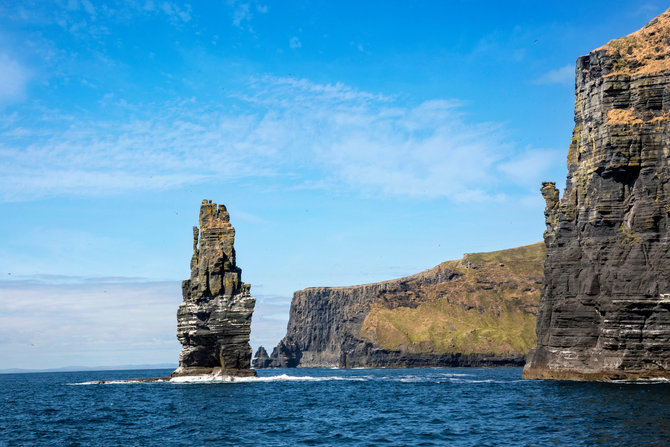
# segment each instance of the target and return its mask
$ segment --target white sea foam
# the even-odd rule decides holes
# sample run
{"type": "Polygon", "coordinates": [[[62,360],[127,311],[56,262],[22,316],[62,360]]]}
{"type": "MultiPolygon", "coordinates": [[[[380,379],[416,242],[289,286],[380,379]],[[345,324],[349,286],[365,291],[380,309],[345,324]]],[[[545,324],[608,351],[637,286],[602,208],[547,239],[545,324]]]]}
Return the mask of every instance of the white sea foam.
{"type": "Polygon", "coordinates": [[[515,380],[471,379],[466,377],[474,377],[470,374],[441,374],[436,377],[414,375],[392,376],[376,376],[372,375],[358,376],[294,376],[286,374],[272,376],[250,377],[236,377],[224,375],[208,375],[175,377],[170,379],[170,383],[183,384],[206,383],[252,383],[275,382],[314,382],[341,381],[360,382],[369,381],[390,382],[413,383],[423,382],[444,383],[498,383],[519,382],[522,380],[515,380]]]}
{"type": "Polygon", "coordinates": [[[253,377],[238,377],[223,375],[210,375],[188,376],[175,377],[170,379],[171,383],[183,384],[196,383],[246,383],[269,382],[310,382],[333,381],[364,381],[369,380],[369,377],[351,376],[353,377],[333,376],[323,376],[319,377],[313,376],[290,376],[285,374],[275,376],[253,377]]]}
{"type": "Polygon", "coordinates": [[[174,377],[167,380],[155,380],[150,382],[130,379],[126,380],[101,380],[73,383],[67,385],[103,385],[132,384],[166,382],[177,384],[220,383],[252,383],[275,382],[313,382],[336,381],[352,381],[357,382],[370,380],[371,376],[353,376],[349,377],[337,376],[292,376],[285,374],[275,376],[253,377],[239,377],[224,375],[208,375],[186,376],[174,377]]]}
{"type": "MultiPolygon", "coordinates": [[[[322,382],[335,381],[358,382],[370,381],[374,382],[427,383],[451,383],[456,384],[475,383],[505,383],[520,382],[524,380],[500,380],[480,378],[473,374],[461,373],[440,373],[431,375],[415,374],[391,375],[377,375],[373,374],[363,375],[326,375],[320,376],[283,374],[255,377],[239,377],[215,374],[175,377],[165,380],[157,380],[149,382],[141,380],[102,380],[69,384],[71,385],[130,384],[163,382],[162,383],[180,384],[251,383],[282,382],[322,382]]],[[[650,383],[649,380],[643,383],[650,383]]]]}
{"type": "Polygon", "coordinates": [[[645,385],[648,384],[665,384],[670,383],[670,379],[664,378],[656,378],[652,379],[646,379],[624,380],[612,380],[611,382],[619,384],[645,385]]]}
{"type": "Polygon", "coordinates": [[[100,385],[105,384],[103,385],[110,384],[130,384],[153,383],[163,383],[168,382],[168,380],[158,379],[149,381],[145,380],[137,379],[127,379],[125,380],[100,380],[83,382],[73,383],[69,383],[66,385],[100,385]]]}

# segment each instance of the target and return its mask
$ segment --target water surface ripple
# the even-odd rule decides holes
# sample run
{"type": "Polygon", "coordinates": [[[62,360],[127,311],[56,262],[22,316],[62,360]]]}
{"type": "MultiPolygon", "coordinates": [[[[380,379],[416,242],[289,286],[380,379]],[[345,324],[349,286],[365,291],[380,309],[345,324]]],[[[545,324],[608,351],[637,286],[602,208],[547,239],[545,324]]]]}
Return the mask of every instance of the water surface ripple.
{"type": "Polygon", "coordinates": [[[158,370],[21,374],[0,374],[0,446],[47,445],[95,446],[99,445],[192,446],[208,444],[227,446],[352,445],[359,446],[511,445],[604,445],[611,446],[670,445],[670,383],[583,383],[521,380],[521,368],[499,369],[381,369],[331,370],[327,369],[261,370],[258,379],[152,383],[82,384],[99,379],[115,380],[166,375],[170,371],[158,370]]]}

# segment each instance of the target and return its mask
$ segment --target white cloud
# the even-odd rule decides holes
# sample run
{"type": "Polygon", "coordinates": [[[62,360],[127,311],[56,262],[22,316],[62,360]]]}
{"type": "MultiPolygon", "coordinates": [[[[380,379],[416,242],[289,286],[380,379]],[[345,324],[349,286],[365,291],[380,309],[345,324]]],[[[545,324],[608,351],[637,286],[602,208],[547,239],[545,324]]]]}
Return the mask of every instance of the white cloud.
{"type": "Polygon", "coordinates": [[[257,3],[256,1],[228,0],[228,4],[232,9],[232,22],[234,26],[244,30],[253,31],[251,24],[254,17],[254,13],[264,14],[268,13],[269,9],[268,5],[257,3]]]}
{"type": "Polygon", "coordinates": [[[41,26],[50,23],[55,24],[71,33],[100,40],[111,33],[109,27],[120,23],[127,25],[134,23],[143,16],[153,16],[164,15],[172,25],[179,29],[186,23],[192,21],[192,6],[188,3],[178,2],[170,0],[144,0],[101,2],[93,2],[89,0],[68,0],[57,2],[63,7],[54,7],[53,2],[32,2],[29,7],[24,6],[26,2],[5,2],[2,13],[7,17],[20,18],[25,24],[41,26]]]}
{"type": "MultiPolygon", "coordinates": [[[[32,368],[41,369],[77,365],[81,366],[160,363],[176,363],[180,347],[176,337],[176,310],[182,299],[180,282],[145,282],[138,278],[95,278],[41,275],[27,280],[17,281],[0,281],[0,368],[32,368]]],[[[271,350],[285,333],[291,298],[287,297],[255,294],[257,301],[252,321],[251,343],[255,351],[260,344],[271,350]]]]}
{"type": "Polygon", "coordinates": [[[179,346],[176,336],[176,309],[181,300],[179,282],[151,283],[110,283],[65,285],[12,282],[0,282],[0,341],[0,369],[12,367],[27,368],[45,368],[72,365],[119,364],[176,362],[179,346]]]}
{"type": "Polygon", "coordinates": [[[536,84],[546,85],[549,84],[569,84],[574,82],[575,74],[575,69],[573,65],[568,65],[552,70],[542,75],[532,82],[536,84]]]}
{"type": "Polygon", "coordinates": [[[302,44],[298,37],[295,36],[291,38],[289,42],[290,48],[294,49],[301,48],[302,46],[302,44]]]}
{"type": "Polygon", "coordinates": [[[89,15],[94,16],[95,16],[96,12],[94,7],[90,1],[88,0],[81,0],[82,5],[84,9],[89,15]]]}
{"type": "Polygon", "coordinates": [[[178,4],[171,2],[165,1],[160,4],[160,8],[167,16],[172,18],[177,19],[185,23],[191,21],[191,7],[187,4],[184,9],[180,8],[178,4]]]}
{"type": "MultiPolygon", "coordinates": [[[[0,126],[0,201],[13,201],[60,195],[85,195],[102,196],[133,191],[171,189],[204,182],[225,182],[262,177],[264,183],[273,179],[290,188],[347,188],[360,194],[425,198],[443,197],[458,201],[500,198],[502,182],[529,151],[519,151],[507,142],[505,128],[499,124],[473,122],[462,112],[463,103],[451,100],[431,100],[413,105],[401,104],[396,98],[358,90],[342,84],[317,84],[304,79],[266,77],[251,79],[244,94],[235,95],[242,106],[221,107],[220,101],[203,102],[193,99],[150,105],[123,105],[128,114],[139,117],[125,122],[94,121],[60,116],[56,110],[43,121],[27,124],[7,118],[0,126]]],[[[550,165],[536,163],[537,169],[545,169],[550,165]]],[[[542,158],[544,150],[533,157],[542,158]]]]}
{"type": "Polygon", "coordinates": [[[239,28],[243,28],[246,22],[250,22],[253,16],[250,3],[246,2],[232,1],[230,3],[233,8],[233,25],[239,28]]]}
{"type": "Polygon", "coordinates": [[[20,100],[25,97],[27,84],[30,78],[30,72],[17,61],[6,54],[0,53],[0,79],[0,105],[20,100]]]}
{"type": "Polygon", "coordinates": [[[507,175],[510,182],[523,186],[535,189],[539,188],[541,181],[546,179],[542,178],[542,175],[556,169],[556,166],[565,166],[565,150],[560,150],[546,149],[544,150],[528,150],[517,157],[500,164],[497,168],[507,175]]]}
{"type": "Polygon", "coordinates": [[[285,334],[289,316],[291,298],[271,295],[265,295],[254,293],[255,286],[252,286],[252,293],[257,299],[252,321],[251,330],[251,338],[250,342],[255,353],[256,349],[261,345],[265,347],[270,353],[272,349],[285,334]]]}

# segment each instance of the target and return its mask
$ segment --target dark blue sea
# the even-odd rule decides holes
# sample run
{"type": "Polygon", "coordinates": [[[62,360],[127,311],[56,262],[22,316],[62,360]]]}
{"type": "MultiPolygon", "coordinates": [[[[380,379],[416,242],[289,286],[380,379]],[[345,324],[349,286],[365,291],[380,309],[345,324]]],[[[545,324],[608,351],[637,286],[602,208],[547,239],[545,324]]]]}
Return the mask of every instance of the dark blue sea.
{"type": "Polygon", "coordinates": [[[670,446],[670,383],[586,383],[521,380],[521,368],[499,369],[376,369],[338,370],[322,369],[260,370],[258,378],[245,380],[185,383],[137,383],[85,384],[91,381],[105,379],[111,380],[168,375],[170,370],[162,370],[10,374],[0,375],[0,445],[114,446],[129,445],[154,446],[282,446],[305,445],[404,446],[462,445],[466,446],[503,445],[670,446]]]}

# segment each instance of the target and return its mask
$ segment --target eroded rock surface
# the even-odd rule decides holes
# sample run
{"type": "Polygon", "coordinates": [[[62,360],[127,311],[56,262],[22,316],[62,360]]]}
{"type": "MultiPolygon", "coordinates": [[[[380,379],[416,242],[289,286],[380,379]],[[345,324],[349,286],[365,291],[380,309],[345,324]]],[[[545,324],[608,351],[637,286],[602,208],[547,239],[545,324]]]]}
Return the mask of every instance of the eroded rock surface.
{"type": "Polygon", "coordinates": [[[547,204],[545,212],[547,228],[544,237],[547,250],[543,291],[537,327],[538,346],[530,353],[524,372],[526,378],[596,380],[670,377],[670,240],[669,236],[670,192],[670,11],[666,11],[639,31],[623,38],[615,40],[577,60],[576,76],[575,126],[568,154],[568,173],[565,193],[561,199],[553,183],[543,183],[542,192],[547,204]]]}
{"type": "Polygon", "coordinates": [[[261,368],[269,368],[272,362],[266,350],[263,346],[260,346],[257,351],[252,360],[252,366],[257,369],[261,368]]]}
{"type": "Polygon", "coordinates": [[[458,261],[449,261],[416,275],[389,281],[350,287],[321,287],[305,289],[294,293],[286,335],[274,349],[269,360],[259,351],[255,367],[390,367],[461,366],[522,366],[529,349],[535,345],[535,323],[540,293],[544,245],[541,243],[497,252],[471,254],[458,261]]]}
{"type": "Polygon", "coordinates": [[[256,300],[250,296],[250,285],[241,282],[241,269],[236,266],[234,244],[235,231],[230,222],[229,215],[224,205],[205,200],[201,204],[198,227],[193,227],[193,255],[191,261],[191,278],[182,282],[183,302],[177,311],[177,337],[183,346],[179,358],[179,367],[172,375],[189,375],[215,373],[230,375],[256,375],[250,368],[251,350],[249,342],[251,320],[256,300]]]}

